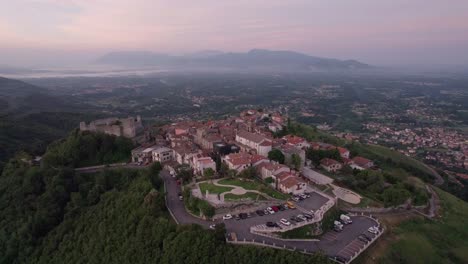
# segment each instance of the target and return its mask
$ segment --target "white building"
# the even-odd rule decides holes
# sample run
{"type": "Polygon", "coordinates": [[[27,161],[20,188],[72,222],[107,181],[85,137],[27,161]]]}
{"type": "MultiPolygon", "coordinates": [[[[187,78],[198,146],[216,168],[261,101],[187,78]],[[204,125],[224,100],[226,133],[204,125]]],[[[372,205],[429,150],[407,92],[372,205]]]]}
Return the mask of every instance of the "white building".
{"type": "Polygon", "coordinates": [[[172,149],[165,147],[161,147],[154,149],[152,152],[152,158],[153,162],[161,162],[161,163],[173,160],[174,156],[174,153],[172,149]]]}
{"type": "Polygon", "coordinates": [[[272,150],[272,141],[266,137],[260,134],[251,133],[246,131],[239,131],[236,135],[236,141],[243,145],[255,150],[256,150],[257,154],[264,156],[268,156],[268,152],[272,150]]]}
{"type": "Polygon", "coordinates": [[[216,164],[211,157],[194,157],[193,160],[193,167],[195,174],[198,174],[204,176],[205,170],[209,168],[211,168],[215,173],[216,169],[216,164]]]}

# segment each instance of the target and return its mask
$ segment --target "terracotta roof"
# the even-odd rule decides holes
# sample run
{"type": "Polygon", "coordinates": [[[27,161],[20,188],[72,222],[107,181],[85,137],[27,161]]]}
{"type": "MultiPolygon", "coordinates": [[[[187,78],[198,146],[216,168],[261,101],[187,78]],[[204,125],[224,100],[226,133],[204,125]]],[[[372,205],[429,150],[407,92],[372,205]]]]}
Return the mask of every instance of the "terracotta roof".
{"type": "Polygon", "coordinates": [[[340,154],[344,154],[345,153],[350,151],[345,148],[339,147],[337,147],[338,150],[340,154]]]}
{"type": "Polygon", "coordinates": [[[280,172],[282,173],[278,173],[276,176],[280,183],[281,182],[282,182],[288,178],[293,177],[295,177],[289,172],[280,172]]]}
{"type": "Polygon", "coordinates": [[[291,177],[290,177],[280,183],[282,185],[286,187],[286,188],[290,188],[298,185],[299,184],[305,182],[295,176],[291,177]]]}
{"type": "Polygon", "coordinates": [[[372,162],[372,161],[363,157],[357,156],[352,159],[355,164],[361,167],[368,167],[368,163],[372,162]]]}
{"type": "Polygon", "coordinates": [[[252,155],[251,159],[251,163],[253,164],[261,160],[268,160],[267,158],[261,155],[252,155]]]}
{"type": "Polygon", "coordinates": [[[320,163],[322,165],[328,167],[332,165],[339,164],[341,163],[333,159],[327,158],[325,158],[321,160],[320,163]]]}
{"type": "Polygon", "coordinates": [[[256,134],[245,131],[241,130],[243,131],[238,131],[237,134],[238,136],[246,139],[253,142],[257,143],[261,143],[265,140],[267,140],[268,139],[264,136],[260,134],[256,134]]]}
{"type": "Polygon", "coordinates": [[[283,139],[284,139],[288,142],[287,143],[294,145],[307,141],[304,138],[292,135],[286,135],[288,136],[284,136],[283,139]]]}

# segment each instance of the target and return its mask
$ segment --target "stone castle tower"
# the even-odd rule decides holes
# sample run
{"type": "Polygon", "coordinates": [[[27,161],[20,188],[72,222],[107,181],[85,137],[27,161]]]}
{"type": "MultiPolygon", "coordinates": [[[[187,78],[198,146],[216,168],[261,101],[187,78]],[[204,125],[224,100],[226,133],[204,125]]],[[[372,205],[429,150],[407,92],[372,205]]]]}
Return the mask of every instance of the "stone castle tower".
{"type": "Polygon", "coordinates": [[[134,138],[143,131],[143,127],[141,117],[137,116],[138,117],[118,118],[111,118],[95,120],[87,124],[84,122],[80,122],[80,131],[90,131],[101,132],[117,136],[123,136],[129,138],[134,138]]]}

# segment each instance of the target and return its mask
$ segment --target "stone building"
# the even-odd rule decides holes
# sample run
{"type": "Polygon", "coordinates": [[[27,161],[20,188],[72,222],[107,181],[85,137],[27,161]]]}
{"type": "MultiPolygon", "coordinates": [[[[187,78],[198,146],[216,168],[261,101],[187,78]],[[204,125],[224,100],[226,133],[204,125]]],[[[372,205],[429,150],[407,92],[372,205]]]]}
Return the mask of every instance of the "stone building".
{"type": "Polygon", "coordinates": [[[117,136],[121,136],[129,138],[133,138],[143,131],[143,127],[142,122],[140,116],[135,117],[137,118],[132,117],[124,118],[111,118],[95,120],[87,124],[84,122],[80,122],[80,131],[89,131],[100,132],[108,134],[117,136]]]}

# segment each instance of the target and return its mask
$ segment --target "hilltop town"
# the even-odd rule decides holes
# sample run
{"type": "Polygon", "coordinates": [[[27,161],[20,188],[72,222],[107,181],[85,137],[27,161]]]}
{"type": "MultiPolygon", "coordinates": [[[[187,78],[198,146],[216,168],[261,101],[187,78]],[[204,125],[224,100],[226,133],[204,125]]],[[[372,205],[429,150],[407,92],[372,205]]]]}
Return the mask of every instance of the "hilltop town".
{"type": "Polygon", "coordinates": [[[141,164],[148,164],[154,162],[160,162],[174,168],[179,165],[189,165],[197,177],[203,177],[209,169],[218,173],[222,165],[238,174],[249,168],[254,168],[261,178],[284,193],[299,194],[305,192],[305,181],[318,182],[317,172],[311,173],[308,168],[312,166],[312,162],[305,157],[308,149],[316,150],[331,151],[335,150],[339,153],[340,161],[327,157],[320,160],[319,167],[329,172],[336,172],[348,165],[351,169],[364,170],[374,167],[374,163],[370,160],[360,156],[350,157],[350,151],[344,148],[321,142],[309,142],[304,138],[290,134],[279,137],[274,134],[283,130],[286,125],[287,119],[279,113],[260,110],[246,110],[236,117],[232,117],[222,120],[212,120],[204,122],[195,121],[174,123],[162,127],[154,142],[151,142],[132,150],[132,161],[141,164]],[[274,158],[275,151],[285,158],[280,162],[274,158]]]}

